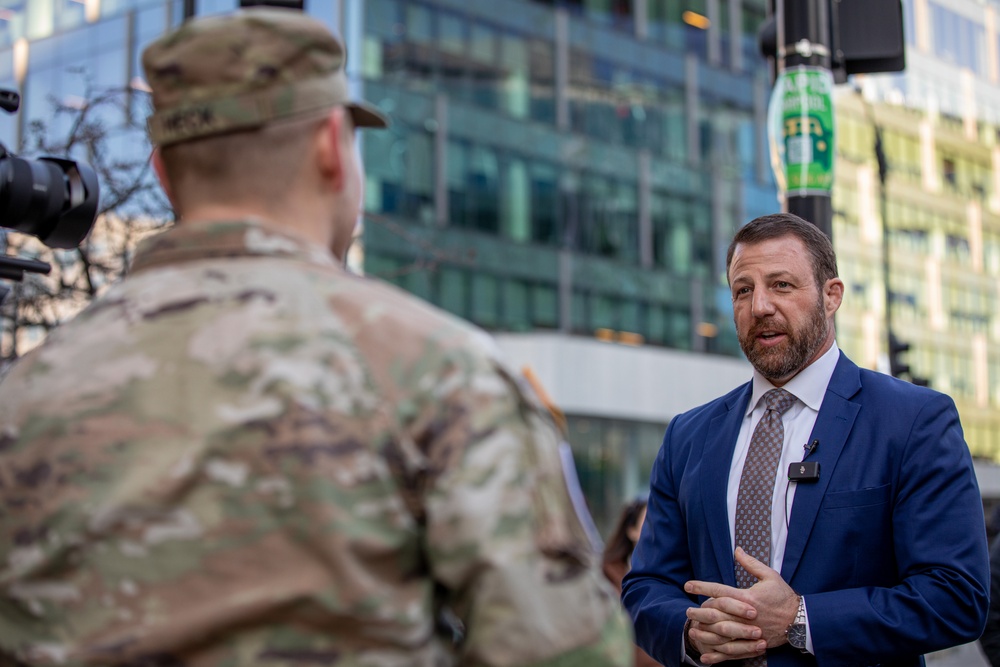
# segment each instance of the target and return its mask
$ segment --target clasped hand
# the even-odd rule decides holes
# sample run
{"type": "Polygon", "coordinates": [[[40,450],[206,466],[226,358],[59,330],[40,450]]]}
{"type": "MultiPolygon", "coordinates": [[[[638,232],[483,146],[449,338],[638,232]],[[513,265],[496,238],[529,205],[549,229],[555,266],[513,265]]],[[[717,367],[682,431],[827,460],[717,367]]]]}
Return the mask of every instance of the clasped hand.
{"type": "Polygon", "coordinates": [[[773,648],[787,642],[786,631],[797,613],[798,599],[796,594],[777,572],[737,547],[735,554],[736,561],[759,581],[747,590],[716,583],[689,580],[685,585],[685,591],[690,594],[709,597],[701,606],[688,609],[687,616],[691,621],[688,639],[701,654],[702,664],[714,664],[728,660],[743,659],[762,655],[767,648],[773,648]]]}

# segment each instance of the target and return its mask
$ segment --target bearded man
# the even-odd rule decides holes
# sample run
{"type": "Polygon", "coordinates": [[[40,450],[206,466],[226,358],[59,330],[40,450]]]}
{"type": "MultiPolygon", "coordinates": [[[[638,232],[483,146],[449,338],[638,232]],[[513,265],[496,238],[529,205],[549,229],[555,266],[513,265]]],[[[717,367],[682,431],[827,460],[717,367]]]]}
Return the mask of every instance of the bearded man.
{"type": "Polygon", "coordinates": [[[834,318],[845,294],[831,241],[817,227],[791,214],[774,214],[755,219],[737,232],[727,254],[727,270],[739,343],[754,369],[752,380],[721,398],[672,419],[652,471],[647,516],[623,589],[623,602],[635,621],[637,644],[664,665],[733,663],[747,666],[874,665],[905,667],[924,665],[923,654],[976,640],[983,630],[988,605],[989,569],[982,505],[971,458],[953,401],[944,394],[856,366],[837,348],[834,318]]]}

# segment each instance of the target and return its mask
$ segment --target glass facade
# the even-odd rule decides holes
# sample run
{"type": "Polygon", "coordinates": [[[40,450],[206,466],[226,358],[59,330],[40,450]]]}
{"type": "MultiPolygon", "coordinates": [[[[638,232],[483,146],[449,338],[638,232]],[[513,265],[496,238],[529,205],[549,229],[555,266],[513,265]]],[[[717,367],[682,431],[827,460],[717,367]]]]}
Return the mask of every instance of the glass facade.
{"type": "Polygon", "coordinates": [[[934,2],[928,2],[933,30],[933,51],[935,56],[945,63],[967,69],[978,75],[986,75],[985,27],[953,10],[934,2]]]}
{"type": "Polygon", "coordinates": [[[569,440],[573,445],[575,462],[581,486],[586,489],[594,520],[603,535],[607,535],[612,529],[622,504],[633,498],[647,493],[652,466],[668,422],[656,423],[570,415],[567,420],[569,440]]]}
{"type": "Polygon", "coordinates": [[[976,122],[1000,123],[1000,4],[994,0],[976,1],[966,0],[902,0],[904,38],[907,49],[906,71],[897,74],[877,76],[865,82],[866,86],[879,89],[881,98],[919,109],[934,109],[954,117],[976,122]]]}
{"type": "Polygon", "coordinates": [[[709,21],[705,2],[648,2],[646,16],[636,16],[631,2],[473,2],[365,0],[362,80],[366,96],[394,116],[391,132],[365,136],[364,155],[368,173],[365,268],[487,328],[502,331],[553,329],[586,336],[605,328],[637,333],[649,344],[738,355],[728,299],[723,299],[725,246],[739,223],[778,207],[771,175],[764,167],[762,119],[766,87],[761,60],[751,48],[763,3],[709,2],[718,24],[697,28],[689,24],[691,12],[709,21]],[[702,321],[716,326],[719,336],[706,340],[693,332],[702,321]]]}

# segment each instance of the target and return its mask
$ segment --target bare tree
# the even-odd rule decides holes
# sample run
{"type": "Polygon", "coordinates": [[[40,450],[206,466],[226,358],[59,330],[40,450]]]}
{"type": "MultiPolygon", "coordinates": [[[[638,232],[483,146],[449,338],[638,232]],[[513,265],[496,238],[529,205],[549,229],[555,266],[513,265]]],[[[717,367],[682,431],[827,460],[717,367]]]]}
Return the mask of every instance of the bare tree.
{"type": "Polygon", "coordinates": [[[141,238],[172,221],[171,207],[157,184],[149,159],[150,149],[144,126],[136,118],[145,119],[148,102],[146,93],[130,88],[96,90],[87,85],[88,94],[81,98],[50,99],[52,114],[48,119],[31,121],[26,130],[20,157],[67,156],[87,162],[94,169],[100,184],[100,202],[95,226],[80,247],[69,250],[52,250],[33,237],[12,232],[6,233],[3,242],[7,254],[48,262],[53,268],[48,275],[26,274],[23,281],[9,284],[11,291],[0,307],[0,372],[54,328],[75,315],[106,287],[120,279],[127,272],[135,247],[141,238]]]}

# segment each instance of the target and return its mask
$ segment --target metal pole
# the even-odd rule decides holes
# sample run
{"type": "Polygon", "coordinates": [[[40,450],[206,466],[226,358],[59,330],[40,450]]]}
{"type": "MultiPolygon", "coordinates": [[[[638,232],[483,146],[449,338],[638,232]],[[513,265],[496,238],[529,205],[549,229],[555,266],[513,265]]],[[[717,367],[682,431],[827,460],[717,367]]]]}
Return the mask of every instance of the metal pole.
{"type": "Polygon", "coordinates": [[[881,128],[872,114],[872,124],[875,135],[874,149],[878,166],[878,174],[880,185],[880,212],[882,227],[882,269],[884,289],[885,309],[884,315],[886,331],[886,342],[888,353],[891,358],[894,342],[894,337],[892,323],[889,250],[890,244],[888,225],[887,192],[886,185],[888,169],[888,164],[883,148],[881,128]]]}
{"type": "Polygon", "coordinates": [[[874,138],[873,149],[877,163],[879,187],[879,204],[882,229],[881,238],[882,251],[881,258],[885,306],[884,318],[885,324],[886,347],[888,355],[892,356],[893,334],[890,301],[891,297],[889,249],[890,248],[888,226],[887,190],[886,186],[889,167],[884,151],[882,139],[882,130],[875,116],[873,108],[859,87],[854,89],[859,98],[866,118],[873,130],[874,138]]]}
{"type": "Polygon", "coordinates": [[[909,348],[909,344],[897,339],[894,332],[892,322],[892,292],[890,284],[891,269],[890,264],[890,236],[888,226],[888,213],[887,178],[889,171],[889,165],[884,150],[882,129],[869,102],[864,97],[860,90],[856,90],[860,98],[867,117],[874,131],[874,152],[876,157],[880,187],[879,199],[882,228],[882,271],[884,290],[885,310],[884,314],[886,347],[891,375],[899,377],[906,375],[912,383],[924,386],[929,386],[929,380],[915,375],[908,364],[896,365],[900,363],[896,358],[898,351],[906,352],[909,348]]]}
{"type": "MultiPolygon", "coordinates": [[[[782,69],[803,65],[831,69],[829,14],[828,0],[776,0],[778,59],[782,69]]],[[[832,238],[832,204],[830,195],[800,195],[790,192],[786,194],[787,211],[810,221],[832,238]]]]}
{"type": "Polygon", "coordinates": [[[186,21],[192,18],[196,15],[196,0],[184,0],[183,5],[183,21],[186,21]]]}

